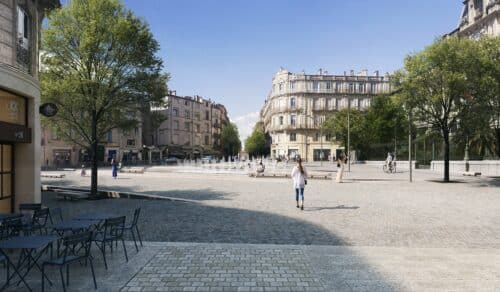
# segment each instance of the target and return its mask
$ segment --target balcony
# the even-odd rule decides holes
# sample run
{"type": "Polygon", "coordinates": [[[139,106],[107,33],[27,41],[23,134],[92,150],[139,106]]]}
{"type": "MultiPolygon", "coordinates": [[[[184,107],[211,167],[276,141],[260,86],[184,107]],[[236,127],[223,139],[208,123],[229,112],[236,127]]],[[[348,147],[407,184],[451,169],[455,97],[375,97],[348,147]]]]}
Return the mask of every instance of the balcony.
{"type": "Polygon", "coordinates": [[[282,131],[288,130],[286,131],[293,130],[303,130],[318,129],[318,126],[315,126],[313,122],[308,123],[302,122],[298,122],[294,125],[289,124],[285,125],[269,125],[268,129],[266,130],[272,132],[279,131],[277,132],[282,131]]]}
{"type": "Polygon", "coordinates": [[[283,113],[298,112],[302,112],[303,110],[303,108],[298,106],[280,106],[282,107],[277,107],[271,108],[271,112],[274,114],[279,113],[283,113]]]}
{"type": "Polygon", "coordinates": [[[16,43],[16,59],[17,63],[19,66],[19,68],[28,73],[31,73],[31,62],[30,53],[29,49],[25,48],[21,42],[17,42],[19,43],[16,43]]]}

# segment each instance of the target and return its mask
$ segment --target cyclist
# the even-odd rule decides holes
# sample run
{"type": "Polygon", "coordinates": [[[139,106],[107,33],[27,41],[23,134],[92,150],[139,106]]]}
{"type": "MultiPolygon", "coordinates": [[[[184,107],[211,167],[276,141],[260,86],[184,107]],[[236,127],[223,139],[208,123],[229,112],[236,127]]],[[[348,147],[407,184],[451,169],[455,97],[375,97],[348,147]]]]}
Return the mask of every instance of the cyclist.
{"type": "Polygon", "coordinates": [[[394,156],[392,156],[394,155],[390,152],[387,153],[386,164],[387,168],[389,171],[390,172],[392,171],[393,167],[394,156]]]}

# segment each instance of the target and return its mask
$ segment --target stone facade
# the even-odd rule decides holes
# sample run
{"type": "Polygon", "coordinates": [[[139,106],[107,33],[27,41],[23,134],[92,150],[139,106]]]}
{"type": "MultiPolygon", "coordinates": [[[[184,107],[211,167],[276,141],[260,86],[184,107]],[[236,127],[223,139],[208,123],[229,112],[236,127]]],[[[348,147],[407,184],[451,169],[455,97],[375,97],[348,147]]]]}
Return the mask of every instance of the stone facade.
{"type": "Polygon", "coordinates": [[[214,102],[209,99],[205,99],[199,96],[189,97],[190,96],[181,97],[172,91],[165,97],[166,107],[152,109],[152,111],[158,111],[162,113],[166,120],[155,130],[155,146],[162,150],[162,156],[173,156],[185,158],[191,158],[200,157],[206,154],[214,154],[220,148],[222,128],[229,123],[229,120],[226,108],[222,105],[214,102]]]}
{"type": "MultiPolygon", "coordinates": [[[[42,148],[41,162],[43,167],[48,168],[58,168],[79,167],[90,158],[84,149],[80,146],[63,140],[54,130],[47,127],[42,127],[42,138],[41,142],[42,148]]],[[[113,158],[121,162],[134,162],[142,159],[142,128],[140,124],[136,128],[128,130],[114,129],[108,133],[101,144],[104,151],[101,162],[110,162],[113,158]]]]}
{"type": "Polygon", "coordinates": [[[343,148],[335,142],[335,137],[323,136],[320,130],[320,126],[328,114],[347,108],[356,109],[362,111],[370,106],[372,97],[378,94],[389,93],[391,89],[389,75],[380,76],[377,70],[373,76],[368,76],[368,71],[364,70],[357,75],[351,70],[350,74],[338,75],[330,75],[325,71],[320,70],[318,74],[308,75],[303,72],[298,74],[292,73],[284,69],[280,69],[273,79],[271,91],[260,113],[266,131],[272,138],[271,153],[272,158],[285,157],[293,158],[298,155],[307,161],[327,160],[332,157],[338,155],[338,151],[343,148]]]}
{"type": "Polygon", "coordinates": [[[41,136],[39,112],[40,98],[40,89],[38,79],[38,57],[40,37],[40,29],[45,12],[61,5],[59,0],[0,0],[0,159],[2,163],[0,171],[0,212],[14,211],[19,203],[31,203],[40,202],[40,142],[41,136]]]}
{"type": "Polygon", "coordinates": [[[500,0],[463,0],[464,5],[458,27],[447,35],[455,35],[459,37],[470,37],[476,39],[483,35],[500,36],[500,0]]]}

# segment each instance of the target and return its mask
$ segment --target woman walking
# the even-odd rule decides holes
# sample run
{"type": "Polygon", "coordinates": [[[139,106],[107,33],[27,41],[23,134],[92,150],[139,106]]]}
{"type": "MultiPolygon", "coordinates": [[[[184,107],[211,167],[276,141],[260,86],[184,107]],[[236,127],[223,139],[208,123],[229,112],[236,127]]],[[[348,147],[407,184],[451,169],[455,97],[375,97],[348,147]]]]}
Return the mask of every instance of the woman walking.
{"type": "Polygon", "coordinates": [[[112,169],[112,176],[115,180],[117,177],[117,166],[118,166],[115,160],[116,159],[112,159],[111,163],[112,169]]]}
{"type": "Polygon", "coordinates": [[[293,169],[291,175],[293,182],[296,194],[296,203],[297,203],[296,207],[298,208],[300,207],[302,211],[304,208],[304,190],[305,186],[307,183],[307,172],[305,168],[302,164],[302,162],[301,158],[297,158],[297,164],[293,169]],[[301,204],[299,207],[299,193],[300,191],[301,200],[301,204]]]}
{"type": "Polygon", "coordinates": [[[345,160],[345,155],[343,152],[338,156],[337,161],[337,171],[336,182],[338,183],[342,183],[343,174],[344,170],[345,160]]]}

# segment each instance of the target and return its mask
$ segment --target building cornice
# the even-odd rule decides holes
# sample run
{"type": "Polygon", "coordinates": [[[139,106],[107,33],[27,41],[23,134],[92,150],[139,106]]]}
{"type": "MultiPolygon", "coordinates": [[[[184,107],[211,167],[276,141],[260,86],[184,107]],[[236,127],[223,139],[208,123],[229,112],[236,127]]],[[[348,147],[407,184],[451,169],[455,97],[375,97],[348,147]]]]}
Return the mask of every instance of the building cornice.
{"type": "Polygon", "coordinates": [[[497,10],[493,12],[484,16],[478,20],[469,25],[465,27],[459,27],[457,31],[455,32],[459,35],[468,35],[473,31],[477,30],[477,29],[493,19],[500,15],[500,10],[497,10]]]}
{"type": "Polygon", "coordinates": [[[1,82],[0,86],[8,90],[24,96],[29,97],[40,98],[40,86],[38,81],[30,75],[23,71],[15,67],[2,63],[0,63],[0,78],[1,82]]]}

